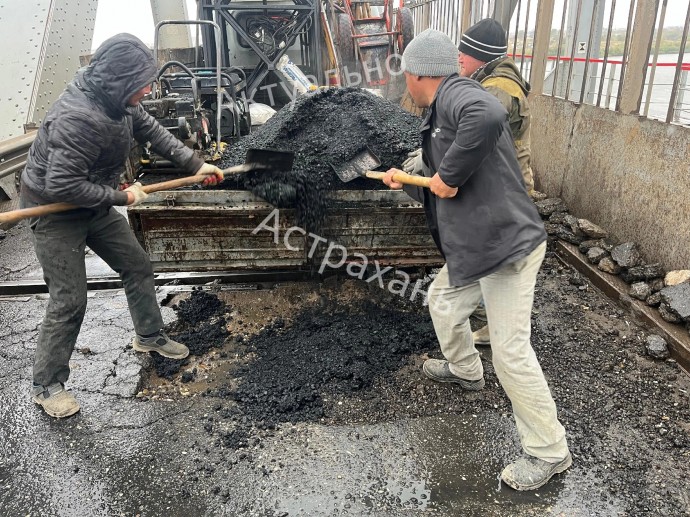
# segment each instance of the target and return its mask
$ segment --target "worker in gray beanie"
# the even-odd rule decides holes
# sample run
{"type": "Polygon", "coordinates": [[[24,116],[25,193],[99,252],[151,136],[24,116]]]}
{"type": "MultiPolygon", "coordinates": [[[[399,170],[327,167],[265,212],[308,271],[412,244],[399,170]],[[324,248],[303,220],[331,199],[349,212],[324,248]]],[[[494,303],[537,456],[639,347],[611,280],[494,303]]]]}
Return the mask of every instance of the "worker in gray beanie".
{"type": "Polygon", "coordinates": [[[556,406],[530,341],[532,307],[537,274],[545,255],[546,235],[541,219],[525,188],[515,151],[506,111],[499,101],[476,81],[458,75],[456,66],[457,50],[449,38],[441,33],[429,30],[418,35],[403,52],[402,66],[408,90],[417,106],[428,109],[420,128],[422,139],[419,174],[430,178],[429,189],[401,184],[406,172],[394,168],[388,171],[383,181],[392,189],[404,188],[411,197],[423,203],[430,232],[446,262],[428,289],[428,305],[443,359],[430,358],[423,363],[423,373],[433,381],[454,384],[465,390],[478,391],[485,387],[482,361],[473,341],[469,318],[483,297],[490,326],[493,365],[496,375],[511,401],[518,433],[525,456],[504,467],[501,479],[513,489],[530,490],[542,486],[554,475],[568,469],[572,462],[563,427],[558,420],[556,406]]]}
{"type": "Polygon", "coordinates": [[[401,61],[401,68],[403,72],[423,77],[445,77],[457,72],[458,51],[450,38],[442,32],[432,29],[427,29],[413,39],[405,49],[401,61]]]}
{"type": "MultiPolygon", "coordinates": [[[[401,61],[401,70],[406,74],[410,74],[422,77],[445,77],[458,72],[458,52],[453,42],[445,33],[432,29],[427,29],[414,38],[405,49],[401,61]]],[[[404,171],[411,174],[421,174],[424,168],[421,148],[409,153],[408,158],[401,166],[404,171]]],[[[416,105],[417,109],[422,107],[416,105]]]]}

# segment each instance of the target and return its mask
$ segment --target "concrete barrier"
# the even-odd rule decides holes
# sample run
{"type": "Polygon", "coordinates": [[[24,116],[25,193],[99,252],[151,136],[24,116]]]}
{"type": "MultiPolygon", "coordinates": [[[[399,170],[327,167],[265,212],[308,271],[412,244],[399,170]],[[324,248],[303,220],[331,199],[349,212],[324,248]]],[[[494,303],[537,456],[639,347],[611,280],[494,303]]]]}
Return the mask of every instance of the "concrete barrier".
{"type": "Polygon", "coordinates": [[[626,115],[588,105],[579,105],[562,99],[544,96],[531,96],[530,100],[533,117],[531,129],[533,165],[538,189],[564,200],[573,214],[588,219],[609,231],[617,242],[637,241],[648,262],[661,262],[666,269],[688,269],[690,265],[690,128],[670,124],[634,115],[626,115]]]}

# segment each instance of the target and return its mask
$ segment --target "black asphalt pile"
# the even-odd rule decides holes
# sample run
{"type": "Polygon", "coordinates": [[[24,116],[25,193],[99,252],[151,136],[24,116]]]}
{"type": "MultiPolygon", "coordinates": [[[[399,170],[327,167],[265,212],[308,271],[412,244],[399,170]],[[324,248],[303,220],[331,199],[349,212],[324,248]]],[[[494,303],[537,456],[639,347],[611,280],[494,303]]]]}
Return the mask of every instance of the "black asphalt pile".
{"type": "Polygon", "coordinates": [[[176,313],[178,318],[177,324],[183,326],[189,326],[193,327],[213,316],[220,314],[224,311],[225,305],[216,295],[199,289],[196,289],[191,292],[190,297],[181,301],[172,307],[176,313]]]}
{"type": "MultiPolygon", "coordinates": [[[[233,381],[227,386],[207,391],[204,395],[226,399],[226,404],[217,404],[218,419],[232,421],[232,430],[219,430],[211,422],[204,427],[217,437],[217,444],[230,449],[243,449],[260,443],[268,433],[282,423],[316,422],[338,425],[391,421],[399,418],[434,415],[450,406],[458,411],[468,399],[484,409],[508,406],[503,394],[494,390],[467,394],[455,392],[442,385],[419,386],[428,384],[420,376],[420,356],[441,357],[430,316],[425,307],[411,305],[407,300],[385,294],[377,300],[344,305],[342,301],[330,300],[316,307],[305,307],[288,326],[280,317],[246,341],[240,339],[245,364],[229,374],[233,381]],[[428,393],[428,399],[418,406],[410,407],[408,397],[428,393]]],[[[487,383],[495,380],[492,368],[487,365],[487,383]]]]}
{"type": "Polygon", "coordinates": [[[281,319],[250,340],[247,347],[258,357],[237,373],[242,381],[230,396],[239,403],[242,414],[256,420],[270,423],[319,421],[323,417],[333,417],[328,408],[337,399],[370,390],[375,382],[391,375],[407,362],[410,355],[431,351],[436,347],[433,328],[428,314],[402,313],[368,303],[366,306],[345,310],[334,305],[330,310],[306,309],[287,329],[281,319]]]}
{"type": "MultiPolygon", "coordinates": [[[[171,338],[186,345],[189,349],[191,356],[201,356],[214,348],[221,348],[228,336],[227,326],[226,306],[216,295],[199,289],[191,291],[191,296],[173,307],[179,318],[165,329],[171,338]]],[[[178,373],[186,361],[171,360],[154,353],[152,354],[154,368],[158,377],[169,378],[178,373]]]]}
{"type": "Polygon", "coordinates": [[[292,171],[256,172],[228,177],[219,188],[237,188],[249,190],[280,208],[296,208],[298,223],[310,229],[318,228],[327,205],[323,192],[338,189],[369,189],[386,188],[379,181],[358,179],[344,185],[330,166],[348,161],[368,146],[382,160],[381,170],[401,166],[408,153],[420,146],[419,129],[420,119],[392,102],[357,88],[323,90],[299,97],[295,102],[284,107],[254,133],[242,139],[226,150],[220,165],[224,168],[244,162],[247,148],[260,148],[292,151],[297,154],[292,171]]]}

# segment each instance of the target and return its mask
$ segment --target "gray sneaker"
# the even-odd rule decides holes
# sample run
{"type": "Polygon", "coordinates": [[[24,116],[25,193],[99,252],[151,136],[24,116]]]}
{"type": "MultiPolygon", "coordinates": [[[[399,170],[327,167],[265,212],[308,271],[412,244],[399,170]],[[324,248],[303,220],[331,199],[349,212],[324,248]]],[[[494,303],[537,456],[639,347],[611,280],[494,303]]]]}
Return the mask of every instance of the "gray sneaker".
{"type": "Polygon", "coordinates": [[[501,474],[501,479],[509,486],[516,490],[523,491],[536,489],[546,484],[551,477],[568,469],[572,464],[572,457],[570,453],[560,462],[551,463],[531,456],[525,456],[512,463],[505,467],[501,474]]]}
{"type": "Polygon", "coordinates": [[[455,375],[450,370],[448,360],[428,359],[423,363],[423,371],[427,377],[435,381],[439,382],[454,383],[458,384],[463,388],[467,390],[476,391],[481,390],[485,385],[484,378],[474,381],[463,379],[455,375]]]}
{"type": "Polygon", "coordinates": [[[72,393],[65,390],[61,383],[55,383],[46,387],[39,385],[32,386],[32,399],[36,404],[40,405],[49,416],[56,418],[64,418],[75,414],[80,411],[80,407],[72,393]]]}
{"type": "Polygon", "coordinates": [[[132,345],[134,350],[140,352],[155,352],[164,357],[172,359],[185,359],[189,354],[189,349],[184,345],[171,339],[165,332],[161,331],[158,335],[148,338],[144,338],[137,335],[134,339],[132,345]]]}
{"type": "Polygon", "coordinates": [[[486,325],[472,333],[473,341],[475,345],[490,345],[490,336],[489,327],[490,326],[486,325]]]}

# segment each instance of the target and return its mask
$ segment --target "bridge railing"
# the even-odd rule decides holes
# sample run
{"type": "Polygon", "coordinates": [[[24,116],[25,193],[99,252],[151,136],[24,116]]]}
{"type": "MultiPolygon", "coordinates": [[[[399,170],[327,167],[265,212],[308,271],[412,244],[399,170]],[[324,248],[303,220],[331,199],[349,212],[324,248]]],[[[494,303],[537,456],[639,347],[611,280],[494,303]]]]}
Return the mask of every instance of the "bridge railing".
{"type": "Polygon", "coordinates": [[[690,0],[662,0],[658,2],[645,0],[495,0],[410,0],[405,3],[413,12],[416,33],[432,28],[445,32],[458,44],[463,30],[482,18],[495,17],[507,28],[508,49],[524,77],[532,83],[534,92],[626,113],[634,113],[671,123],[690,125],[690,98],[688,82],[690,67],[690,50],[688,43],[690,20],[690,0]]]}

